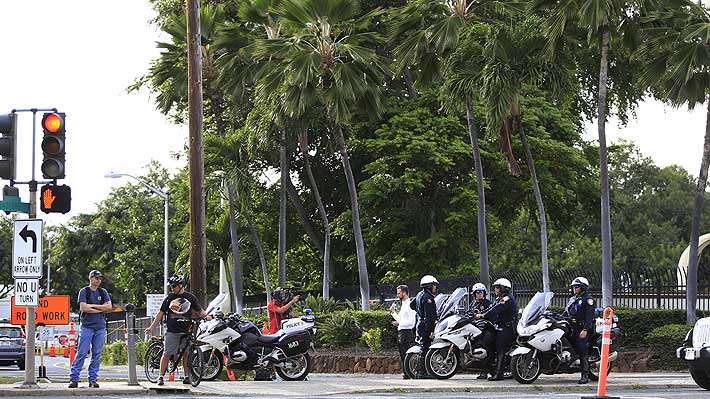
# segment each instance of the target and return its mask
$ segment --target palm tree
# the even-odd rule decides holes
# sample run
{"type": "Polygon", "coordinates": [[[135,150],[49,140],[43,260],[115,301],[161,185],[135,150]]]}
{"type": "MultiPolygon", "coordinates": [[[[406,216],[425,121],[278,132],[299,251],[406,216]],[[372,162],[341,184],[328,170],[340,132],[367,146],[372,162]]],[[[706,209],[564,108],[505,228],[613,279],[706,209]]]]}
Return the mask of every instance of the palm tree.
{"type": "Polygon", "coordinates": [[[690,1],[677,1],[664,9],[650,14],[644,20],[644,40],[639,53],[645,67],[641,80],[646,85],[651,87],[653,92],[663,100],[675,107],[686,105],[691,109],[707,101],[707,119],[700,171],[696,186],[694,205],[692,214],[690,240],[690,253],[687,276],[687,324],[694,324],[696,319],[699,232],[701,216],[710,163],[710,17],[706,10],[690,1]]]}
{"type": "MultiPolygon", "coordinates": [[[[172,37],[172,43],[158,43],[158,47],[163,49],[158,59],[154,60],[147,75],[137,81],[129,90],[136,90],[145,85],[158,92],[157,101],[159,109],[165,114],[169,114],[186,101],[187,95],[187,23],[185,15],[178,17],[171,17],[162,29],[172,37]]],[[[216,61],[219,55],[213,44],[218,35],[219,26],[225,21],[224,9],[208,5],[200,8],[202,72],[205,93],[209,101],[209,108],[217,135],[224,138],[228,127],[228,122],[224,112],[225,96],[218,82],[220,74],[216,61]]],[[[230,232],[233,264],[232,271],[233,292],[237,311],[241,312],[243,301],[243,276],[239,245],[239,240],[235,217],[236,213],[233,188],[227,181],[226,188],[230,219],[230,232]]]]}
{"type": "Polygon", "coordinates": [[[350,196],[353,227],[356,247],[362,310],[369,310],[369,283],[360,218],[356,184],[350,163],[344,131],[349,126],[352,113],[357,105],[363,104],[375,111],[379,110],[383,80],[386,72],[383,61],[367,43],[379,43],[383,41],[378,34],[365,30],[382,11],[378,9],[358,17],[358,2],[354,0],[331,0],[327,2],[316,0],[288,0],[281,2],[278,12],[287,33],[282,39],[269,39],[256,42],[256,55],[262,57],[274,57],[281,60],[281,66],[263,79],[258,93],[266,95],[278,93],[291,118],[297,119],[312,107],[322,104],[326,112],[330,131],[334,134],[344,169],[350,196]]]}
{"type": "MultiPolygon", "coordinates": [[[[511,118],[518,131],[530,172],[540,220],[542,271],[543,291],[550,291],[547,249],[547,220],[534,161],[523,125],[520,100],[525,94],[526,89],[541,87],[551,91],[553,96],[559,99],[575,91],[574,65],[568,57],[558,56],[555,62],[550,62],[545,55],[545,38],[539,34],[540,19],[534,16],[522,19],[511,24],[503,23],[490,26],[483,55],[485,65],[481,73],[482,96],[486,104],[488,125],[494,131],[509,132],[508,125],[511,118]]],[[[509,138],[504,142],[510,142],[509,138]]]]}
{"type": "MultiPolygon", "coordinates": [[[[402,9],[399,20],[394,26],[392,33],[393,38],[408,34],[394,50],[395,62],[395,71],[405,74],[412,65],[418,74],[414,85],[427,85],[443,76],[447,88],[443,91],[449,95],[448,108],[453,109],[463,101],[466,112],[477,183],[478,216],[477,221],[479,251],[480,277],[482,283],[490,287],[487,232],[485,217],[485,199],[484,176],[473,109],[473,101],[478,90],[477,77],[482,67],[480,63],[480,52],[470,55],[471,48],[467,51],[456,51],[462,38],[467,37],[471,40],[475,37],[475,25],[497,10],[502,10],[512,3],[491,0],[414,0],[402,9]]],[[[508,160],[515,159],[509,155],[508,160]]]]}

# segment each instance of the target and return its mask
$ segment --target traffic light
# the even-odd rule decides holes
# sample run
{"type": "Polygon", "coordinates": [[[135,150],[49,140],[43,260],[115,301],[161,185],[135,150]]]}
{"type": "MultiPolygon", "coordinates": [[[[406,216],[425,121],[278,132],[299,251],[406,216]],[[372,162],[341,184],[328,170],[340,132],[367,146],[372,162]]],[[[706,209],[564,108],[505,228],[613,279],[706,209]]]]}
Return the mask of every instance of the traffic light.
{"type": "Polygon", "coordinates": [[[71,190],[69,186],[65,185],[45,185],[41,187],[40,196],[40,210],[46,213],[66,213],[70,211],[71,207],[71,190]]]}
{"type": "Polygon", "coordinates": [[[16,175],[16,114],[13,113],[9,114],[0,115],[0,179],[14,180],[16,175]]]}
{"type": "Polygon", "coordinates": [[[44,135],[41,145],[44,157],[41,165],[41,169],[43,177],[49,179],[60,179],[65,177],[65,113],[44,113],[42,120],[42,127],[44,135]]]}

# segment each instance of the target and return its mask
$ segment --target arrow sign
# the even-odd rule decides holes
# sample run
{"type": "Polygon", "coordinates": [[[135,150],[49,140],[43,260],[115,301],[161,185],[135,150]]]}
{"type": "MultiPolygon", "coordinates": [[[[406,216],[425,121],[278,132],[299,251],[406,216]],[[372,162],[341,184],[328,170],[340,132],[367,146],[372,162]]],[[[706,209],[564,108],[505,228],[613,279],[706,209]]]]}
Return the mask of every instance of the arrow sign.
{"type": "Polygon", "coordinates": [[[32,253],[36,253],[37,251],[37,238],[36,233],[32,230],[28,230],[28,225],[25,225],[21,232],[20,231],[19,235],[26,243],[28,238],[32,238],[32,253]]]}
{"type": "Polygon", "coordinates": [[[37,279],[41,278],[43,273],[42,238],[42,231],[43,225],[42,220],[36,219],[30,220],[16,220],[14,223],[12,254],[12,278],[37,279]]]}

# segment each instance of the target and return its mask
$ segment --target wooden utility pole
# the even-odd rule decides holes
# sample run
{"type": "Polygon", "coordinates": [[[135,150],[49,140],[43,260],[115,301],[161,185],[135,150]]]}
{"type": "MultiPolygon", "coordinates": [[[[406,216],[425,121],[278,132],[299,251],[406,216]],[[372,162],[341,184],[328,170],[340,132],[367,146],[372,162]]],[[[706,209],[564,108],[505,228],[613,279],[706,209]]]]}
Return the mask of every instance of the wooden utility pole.
{"type": "Polygon", "coordinates": [[[203,150],[203,112],[202,75],[200,7],[199,0],[186,0],[186,4],[188,47],[188,102],[189,124],[189,139],[190,229],[190,289],[204,307],[206,296],[206,262],[205,201],[203,150]]]}

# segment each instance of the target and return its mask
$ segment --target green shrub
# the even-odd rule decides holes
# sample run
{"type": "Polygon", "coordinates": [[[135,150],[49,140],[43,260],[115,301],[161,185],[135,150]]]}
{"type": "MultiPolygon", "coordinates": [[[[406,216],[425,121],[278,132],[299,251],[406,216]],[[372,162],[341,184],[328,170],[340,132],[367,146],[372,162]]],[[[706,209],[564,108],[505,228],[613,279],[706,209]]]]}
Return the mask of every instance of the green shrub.
{"type": "MultiPolygon", "coordinates": [[[[111,344],[104,345],[101,355],[101,364],[108,365],[127,365],[128,361],[127,356],[127,352],[125,344],[123,341],[118,341],[111,344]]],[[[136,357],[136,364],[142,366],[147,348],[148,342],[144,341],[139,341],[135,343],[136,357]]]]}
{"type": "MultiPolygon", "coordinates": [[[[684,324],[686,321],[686,311],[683,309],[646,309],[620,308],[613,311],[619,318],[619,327],[622,332],[622,336],[620,344],[623,348],[648,348],[647,336],[654,330],[659,327],[669,324],[684,324]]],[[[698,312],[698,317],[705,317],[704,312],[698,312]]]]}
{"type": "Polygon", "coordinates": [[[382,338],[384,330],[380,328],[373,328],[366,331],[362,334],[362,339],[367,346],[375,353],[382,351],[382,338]]]}
{"type": "Polygon", "coordinates": [[[392,317],[387,311],[354,311],[352,313],[355,320],[355,324],[360,332],[364,332],[374,328],[378,328],[382,330],[382,347],[386,349],[393,349],[397,348],[397,328],[391,324],[394,319],[392,317]]]}
{"type": "Polygon", "coordinates": [[[351,311],[343,311],[334,313],[326,317],[316,318],[318,330],[315,337],[316,342],[318,346],[333,348],[339,348],[352,346],[356,342],[360,335],[358,329],[355,324],[355,319],[351,311]]]}
{"type": "Polygon", "coordinates": [[[313,296],[311,295],[306,297],[302,304],[301,309],[306,308],[310,308],[315,315],[322,314],[331,313],[336,311],[338,304],[337,300],[333,298],[324,299],[321,295],[313,296]]]}
{"type": "Polygon", "coordinates": [[[653,329],[646,337],[646,344],[651,354],[649,361],[649,367],[657,369],[671,370],[686,369],[685,362],[681,359],[676,358],[676,354],[675,350],[682,345],[687,332],[693,327],[686,324],[669,324],[653,329]]]}

